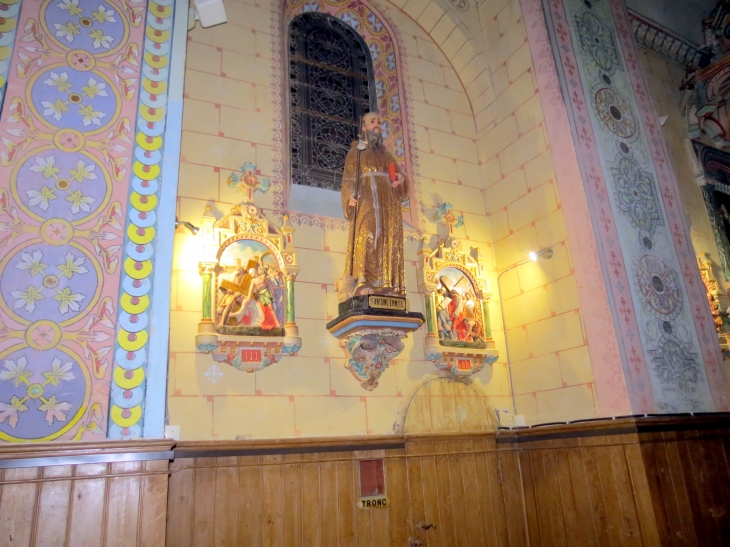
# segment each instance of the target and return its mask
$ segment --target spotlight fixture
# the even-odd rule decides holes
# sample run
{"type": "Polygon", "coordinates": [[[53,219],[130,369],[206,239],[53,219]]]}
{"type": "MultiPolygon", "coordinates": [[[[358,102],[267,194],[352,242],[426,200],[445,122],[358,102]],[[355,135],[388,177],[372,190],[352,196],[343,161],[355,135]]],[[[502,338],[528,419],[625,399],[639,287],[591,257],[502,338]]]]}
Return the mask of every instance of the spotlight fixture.
{"type": "Polygon", "coordinates": [[[181,225],[189,229],[193,235],[197,235],[199,233],[200,229],[200,228],[195,226],[191,223],[186,221],[178,221],[176,218],[175,225],[176,228],[181,225]]]}
{"type": "Polygon", "coordinates": [[[551,259],[553,255],[553,248],[547,247],[535,252],[530,252],[529,255],[530,260],[537,261],[541,257],[545,259],[551,259]]]}

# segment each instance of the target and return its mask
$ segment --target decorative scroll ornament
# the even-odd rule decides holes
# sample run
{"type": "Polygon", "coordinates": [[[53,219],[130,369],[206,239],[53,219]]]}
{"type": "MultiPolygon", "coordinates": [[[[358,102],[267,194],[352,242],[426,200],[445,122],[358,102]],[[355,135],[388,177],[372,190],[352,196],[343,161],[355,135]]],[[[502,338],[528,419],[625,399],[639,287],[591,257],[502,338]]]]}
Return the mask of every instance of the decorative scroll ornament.
{"type": "Polygon", "coordinates": [[[379,378],[388,367],[391,360],[396,357],[403,351],[404,347],[402,340],[407,334],[394,330],[375,330],[371,331],[362,331],[343,340],[342,345],[346,347],[350,357],[345,366],[360,380],[363,388],[370,391],[377,387],[379,378]]]}
{"type": "Polygon", "coordinates": [[[422,268],[419,269],[419,291],[424,295],[428,333],[425,339],[425,355],[440,369],[446,370],[455,376],[468,376],[481,371],[485,364],[491,364],[497,360],[498,353],[491,335],[488,302],[491,295],[488,291],[488,282],[478,261],[462,249],[460,241],[450,238],[441,241],[433,251],[424,243],[422,268]]]}
{"type": "Polygon", "coordinates": [[[295,354],[301,347],[302,343],[295,320],[294,299],[294,281],[299,270],[292,236],[294,231],[285,215],[283,225],[278,228],[269,222],[261,209],[253,203],[253,194],[260,184],[252,174],[255,165],[243,179],[244,185],[239,187],[247,197],[217,222],[208,206],[202,219],[199,237],[203,238],[204,260],[198,264],[203,284],[203,310],[196,340],[197,351],[212,354],[215,361],[224,362],[239,370],[255,372],[279,361],[283,355],[295,354]]]}

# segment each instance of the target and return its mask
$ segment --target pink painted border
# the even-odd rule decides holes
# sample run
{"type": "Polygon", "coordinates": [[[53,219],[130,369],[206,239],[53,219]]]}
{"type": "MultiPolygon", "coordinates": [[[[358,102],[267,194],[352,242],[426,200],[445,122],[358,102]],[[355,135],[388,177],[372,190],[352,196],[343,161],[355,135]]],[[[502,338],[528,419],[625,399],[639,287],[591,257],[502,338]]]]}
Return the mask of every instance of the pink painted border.
{"type": "Polygon", "coordinates": [[[612,416],[632,413],[616,331],[597,245],[585,190],[581,176],[567,113],[561,92],[555,63],[540,0],[521,0],[522,9],[550,145],[553,150],[560,150],[560,161],[554,161],[556,179],[561,201],[581,304],[581,310],[591,360],[597,398],[597,415],[602,416],[612,416]]]}
{"type": "Polygon", "coordinates": [[[700,344],[713,400],[717,411],[730,409],[730,395],[721,352],[716,332],[707,301],[704,285],[701,279],[685,213],[682,207],[678,184],[662,132],[660,123],[650,96],[638,55],[624,0],[609,0],[634,93],[643,119],[643,125],[648,137],[648,142],[660,189],[668,221],[671,226],[672,240],[683,274],[685,287],[692,310],[693,319],[700,344]]]}

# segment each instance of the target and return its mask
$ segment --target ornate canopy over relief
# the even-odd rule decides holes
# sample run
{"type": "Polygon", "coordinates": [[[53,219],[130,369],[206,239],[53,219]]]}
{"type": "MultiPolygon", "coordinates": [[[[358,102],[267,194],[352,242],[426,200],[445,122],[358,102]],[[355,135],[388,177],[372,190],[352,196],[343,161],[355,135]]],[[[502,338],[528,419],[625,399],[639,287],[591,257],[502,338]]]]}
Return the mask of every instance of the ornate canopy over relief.
{"type": "Polygon", "coordinates": [[[302,347],[294,317],[294,280],[299,270],[292,236],[294,231],[285,215],[283,225],[278,228],[268,221],[261,210],[254,204],[251,191],[248,197],[217,222],[207,207],[198,238],[202,236],[205,258],[199,265],[203,286],[203,315],[199,324],[196,345],[199,351],[212,354],[216,361],[225,362],[238,369],[253,372],[277,362],[283,354],[293,354],[302,347]]]}
{"type": "Polygon", "coordinates": [[[425,296],[426,320],[428,331],[425,342],[427,358],[433,361],[438,368],[447,370],[457,376],[467,376],[480,371],[486,363],[494,363],[498,356],[491,334],[488,307],[488,302],[491,295],[488,291],[488,283],[477,260],[463,250],[460,241],[450,238],[440,242],[433,250],[424,244],[422,268],[419,272],[419,291],[425,296]]]}

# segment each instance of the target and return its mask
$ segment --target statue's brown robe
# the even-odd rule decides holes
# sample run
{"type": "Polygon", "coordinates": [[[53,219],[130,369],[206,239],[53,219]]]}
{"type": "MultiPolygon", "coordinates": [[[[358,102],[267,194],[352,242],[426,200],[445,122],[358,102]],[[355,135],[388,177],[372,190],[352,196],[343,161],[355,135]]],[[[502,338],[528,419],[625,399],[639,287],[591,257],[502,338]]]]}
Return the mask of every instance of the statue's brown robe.
{"type": "MultiPolygon", "coordinates": [[[[359,188],[357,216],[354,233],[351,228],[344,276],[350,275],[350,266],[352,260],[352,275],[356,280],[364,278],[365,283],[385,293],[406,295],[405,285],[402,214],[401,203],[409,196],[409,182],[407,178],[397,187],[393,188],[388,175],[388,165],[397,163],[390,152],[367,149],[361,152],[360,161],[361,178],[359,188]],[[373,176],[367,173],[380,173],[373,176]]],[[[357,151],[355,142],[348,153],[345,164],[342,186],[342,204],[345,218],[352,223],[355,217],[355,207],[348,205],[350,198],[355,197],[356,187],[357,151]]]]}

